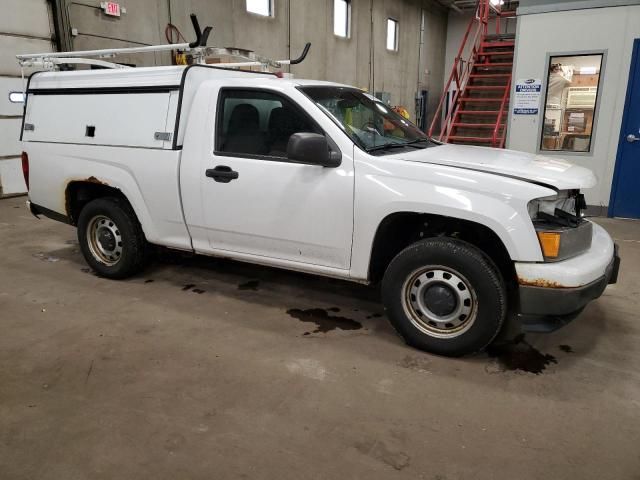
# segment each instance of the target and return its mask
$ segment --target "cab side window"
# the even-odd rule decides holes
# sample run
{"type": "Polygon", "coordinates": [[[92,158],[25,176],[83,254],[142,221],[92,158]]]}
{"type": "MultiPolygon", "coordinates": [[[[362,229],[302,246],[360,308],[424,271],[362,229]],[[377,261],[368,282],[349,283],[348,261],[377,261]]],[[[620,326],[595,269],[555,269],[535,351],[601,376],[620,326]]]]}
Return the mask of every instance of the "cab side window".
{"type": "Polygon", "coordinates": [[[290,101],[284,97],[270,92],[255,90],[223,89],[220,94],[218,102],[216,152],[229,154],[286,158],[288,141],[292,134],[301,132],[324,133],[290,101]]]}

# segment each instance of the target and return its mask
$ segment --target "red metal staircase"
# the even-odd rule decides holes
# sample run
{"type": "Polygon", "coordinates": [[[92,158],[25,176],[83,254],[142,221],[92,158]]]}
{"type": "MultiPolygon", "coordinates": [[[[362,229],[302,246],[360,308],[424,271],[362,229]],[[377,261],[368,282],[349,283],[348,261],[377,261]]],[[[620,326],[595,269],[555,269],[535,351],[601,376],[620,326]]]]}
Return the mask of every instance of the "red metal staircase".
{"type": "Polygon", "coordinates": [[[479,0],[474,17],[470,21],[461,46],[455,59],[452,72],[446,85],[428,133],[432,137],[443,142],[490,146],[504,149],[515,41],[515,34],[501,33],[501,20],[506,17],[514,17],[516,11],[505,5],[495,5],[489,0],[479,0]],[[490,33],[490,23],[495,23],[495,33],[490,33]]]}

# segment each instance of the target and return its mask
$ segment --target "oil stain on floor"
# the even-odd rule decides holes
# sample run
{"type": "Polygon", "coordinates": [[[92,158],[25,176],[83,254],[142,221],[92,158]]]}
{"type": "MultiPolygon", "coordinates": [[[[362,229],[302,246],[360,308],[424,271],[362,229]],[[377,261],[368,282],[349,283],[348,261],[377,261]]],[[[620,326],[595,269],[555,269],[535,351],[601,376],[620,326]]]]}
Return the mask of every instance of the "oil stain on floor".
{"type": "Polygon", "coordinates": [[[197,286],[194,284],[187,284],[182,287],[182,291],[190,291],[194,293],[201,294],[205,293],[205,290],[204,290],[200,288],[194,288],[197,286]]]}
{"type": "Polygon", "coordinates": [[[303,335],[308,335],[312,333],[325,333],[336,329],[345,330],[357,330],[362,328],[362,323],[346,317],[328,314],[330,309],[333,313],[340,310],[336,307],[329,309],[313,308],[304,310],[300,309],[291,309],[287,310],[287,314],[294,318],[306,323],[312,323],[316,325],[316,329],[310,332],[307,332],[303,335]]]}
{"type": "Polygon", "coordinates": [[[244,283],[238,285],[238,290],[248,290],[257,291],[259,287],[260,283],[258,280],[251,280],[244,283]]]}
{"type": "Polygon", "coordinates": [[[526,341],[523,334],[508,342],[492,345],[487,348],[487,352],[490,357],[497,359],[504,370],[521,371],[537,374],[541,373],[552,363],[557,363],[556,358],[549,354],[543,354],[526,341]]]}

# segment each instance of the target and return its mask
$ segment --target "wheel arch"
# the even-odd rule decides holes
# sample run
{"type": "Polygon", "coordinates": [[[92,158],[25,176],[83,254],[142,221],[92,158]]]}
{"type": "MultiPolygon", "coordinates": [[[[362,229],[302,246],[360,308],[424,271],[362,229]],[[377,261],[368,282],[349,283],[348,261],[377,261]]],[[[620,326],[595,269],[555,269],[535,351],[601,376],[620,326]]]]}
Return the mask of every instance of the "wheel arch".
{"type": "Polygon", "coordinates": [[[99,198],[112,197],[118,198],[124,201],[130,206],[142,228],[143,233],[149,242],[153,231],[150,220],[149,214],[139,200],[128,194],[126,188],[122,188],[104,180],[92,176],[85,179],[72,180],[67,183],[64,194],[65,210],[70,224],[77,226],[78,219],[83,208],[91,201],[99,198]]]}
{"type": "Polygon", "coordinates": [[[493,229],[480,223],[464,219],[436,214],[406,211],[392,213],[383,218],[378,226],[373,240],[369,262],[368,280],[374,283],[381,281],[387,266],[398,253],[411,244],[424,238],[439,237],[453,237],[467,242],[478,248],[494,262],[508,286],[517,280],[514,265],[508,250],[501,238],[493,229]]]}

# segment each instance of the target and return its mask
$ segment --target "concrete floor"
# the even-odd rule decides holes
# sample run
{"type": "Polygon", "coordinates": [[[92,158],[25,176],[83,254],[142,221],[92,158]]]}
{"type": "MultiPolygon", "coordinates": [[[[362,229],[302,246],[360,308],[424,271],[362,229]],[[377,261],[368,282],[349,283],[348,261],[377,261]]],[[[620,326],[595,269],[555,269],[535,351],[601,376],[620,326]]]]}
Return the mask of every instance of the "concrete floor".
{"type": "Polygon", "coordinates": [[[0,200],[0,479],[304,479],[308,478],[427,479],[640,479],[640,222],[598,219],[618,241],[623,259],[620,281],[570,326],[550,335],[527,335],[533,357],[548,365],[539,375],[513,367],[508,358],[481,356],[462,359],[439,358],[406,347],[388,326],[374,290],[341,282],[207,258],[182,259],[179,255],[165,255],[138,278],[119,282],[101,279],[91,274],[78,251],[73,228],[46,219],[36,220],[23,207],[25,198],[0,200]]]}

